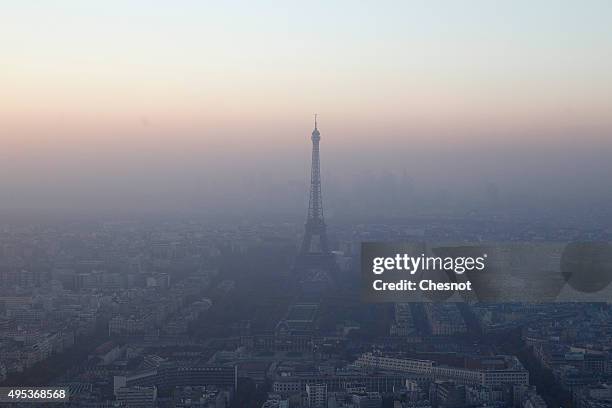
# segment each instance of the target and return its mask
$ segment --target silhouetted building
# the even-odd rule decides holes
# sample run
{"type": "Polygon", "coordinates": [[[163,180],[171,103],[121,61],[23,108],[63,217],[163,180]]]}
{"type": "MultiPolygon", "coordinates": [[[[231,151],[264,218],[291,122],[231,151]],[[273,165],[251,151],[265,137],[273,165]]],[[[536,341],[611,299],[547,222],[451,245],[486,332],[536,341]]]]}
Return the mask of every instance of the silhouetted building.
{"type": "Polygon", "coordinates": [[[311,179],[308,212],[302,244],[296,261],[295,270],[298,276],[300,287],[304,294],[318,294],[325,291],[331,287],[338,268],[333,254],[330,249],[323,212],[321,185],[319,144],[320,137],[315,114],[315,127],[312,133],[312,152],[311,179]]]}

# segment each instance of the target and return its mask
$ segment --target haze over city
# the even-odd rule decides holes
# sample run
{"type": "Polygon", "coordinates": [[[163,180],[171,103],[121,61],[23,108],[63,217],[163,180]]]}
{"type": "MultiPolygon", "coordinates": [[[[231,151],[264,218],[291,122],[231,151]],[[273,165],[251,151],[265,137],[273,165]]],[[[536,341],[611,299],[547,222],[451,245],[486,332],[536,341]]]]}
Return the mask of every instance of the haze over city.
{"type": "Polygon", "coordinates": [[[201,209],[303,213],[309,173],[309,138],[313,113],[320,113],[324,193],[331,213],[367,197],[383,197],[401,190],[406,211],[443,201],[467,210],[481,205],[491,194],[517,208],[534,208],[542,205],[608,207],[612,197],[612,136],[612,56],[608,50],[612,39],[612,5],[606,1],[551,1],[475,2],[468,8],[460,2],[392,2],[378,3],[184,2],[179,8],[164,2],[21,2],[2,5],[0,35],[10,40],[0,45],[2,65],[0,109],[0,209],[119,210],[197,211],[201,209]]]}
{"type": "Polygon", "coordinates": [[[164,408],[612,408],[612,0],[492,0],[318,1],[0,0],[0,397],[1,407],[164,408]]]}

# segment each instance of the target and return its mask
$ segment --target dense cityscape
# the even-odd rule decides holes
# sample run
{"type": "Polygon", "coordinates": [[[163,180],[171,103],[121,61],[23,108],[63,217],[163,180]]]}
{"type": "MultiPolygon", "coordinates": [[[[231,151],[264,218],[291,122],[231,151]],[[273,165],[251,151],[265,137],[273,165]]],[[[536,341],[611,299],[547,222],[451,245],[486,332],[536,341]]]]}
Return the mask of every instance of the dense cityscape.
{"type": "Polygon", "coordinates": [[[612,0],[302,1],[5,0],[0,9],[0,408],[612,408],[612,0]]]}
{"type": "MultiPolygon", "coordinates": [[[[189,219],[124,221],[78,220],[33,224],[7,224],[1,232],[0,299],[0,378],[3,386],[50,385],[68,387],[72,399],[67,406],[100,407],[421,407],[458,406],[539,407],[549,406],[610,407],[612,363],[612,310],[609,304],[363,304],[359,302],[358,254],[360,242],[377,237],[414,239],[414,231],[399,224],[334,225],[332,241],[342,283],[332,294],[318,298],[294,296],[292,266],[298,247],[302,225],[261,223],[233,225],[189,219]]],[[[479,232],[462,229],[467,220],[441,220],[447,233],[463,236],[479,232]]],[[[434,221],[411,219],[405,225],[432,225],[418,233],[429,237],[439,230],[434,221]]],[[[609,240],[610,231],[589,231],[609,240]]]]}
{"type": "Polygon", "coordinates": [[[329,232],[323,214],[319,151],[320,132],[314,122],[310,195],[306,223],[286,221],[222,221],[217,217],[133,217],[110,219],[81,218],[7,222],[0,233],[0,385],[8,387],[51,386],[68,390],[69,400],[58,405],[81,407],[323,408],[554,407],[596,408],[612,406],[612,308],[609,303],[363,303],[360,298],[360,243],[372,241],[406,242],[424,240],[559,241],[584,239],[609,242],[612,230],[604,228],[579,229],[514,217],[510,220],[486,212],[463,215],[415,216],[390,222],[336,222],[329,232]]]}

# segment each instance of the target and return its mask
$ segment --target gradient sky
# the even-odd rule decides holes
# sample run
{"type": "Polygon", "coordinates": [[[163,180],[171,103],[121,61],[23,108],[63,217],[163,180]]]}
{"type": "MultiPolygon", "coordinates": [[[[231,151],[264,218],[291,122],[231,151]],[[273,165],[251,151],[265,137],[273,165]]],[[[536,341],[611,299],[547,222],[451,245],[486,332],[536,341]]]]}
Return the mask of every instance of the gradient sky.
{"type": "Polygon", "coordinates": [[[563,159],[576,149],[586,162],[577,167],[597,168],[583,176],[591,179],[609,170],[600,154],[610,147],[612,124],[612,2],[604,0],[474,1],[320,2],[168,1],[1,1],[0,29],[0,151],[6,206],[19,206],[36,201],[61,206],[71,202],[100,202],[106,196],[113,205],[139,185],[134,203],[163,195],[165,184],[178,184],[187,175],[194,179],[184,189],[215,186],[209,175],[214,172],[238,179],[256,172],[302,180],[308,169],[308,136],[314,111],[320,113],[325,148],[332,157],[325,170],[339,177],[355,177],[363,172],[384,170],[380,163],[403,159],[413,152],[420,156],[392,169],[420,170],[422,178],[443,181],[445,174],[459,172],[466,181],[486,170],[494,179],[511,177],[494,152],[513,152],[517,161],[527,152],[562,167],[563,159]],[[461,156],[465,162],[441,169],[427,166],[436,156],[445,162],[461,156]],[[496,157],[479,167],[466,170],[469,162],[488,153],[496,157]]]}

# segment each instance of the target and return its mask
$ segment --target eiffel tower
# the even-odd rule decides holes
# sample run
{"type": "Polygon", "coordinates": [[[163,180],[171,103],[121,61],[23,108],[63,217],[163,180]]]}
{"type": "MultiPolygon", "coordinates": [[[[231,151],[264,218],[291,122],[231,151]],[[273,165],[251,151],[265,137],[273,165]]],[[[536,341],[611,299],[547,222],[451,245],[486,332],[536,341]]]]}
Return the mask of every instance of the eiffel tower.
{"type": "Polygon", "coordinates": [[[295,269],[303,286],[330,286],[338,268],[333,254],[330,250],[325,221],[324,222],[321,188],[320,159],[320,153],[319,144],[321,139],[317,124],[317,115],[315,115],[314,129],[311,136],[312,144],[311,182],[310,187],[309,204],[304,236],[296,262],[295,269]]]}

